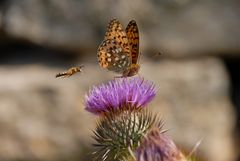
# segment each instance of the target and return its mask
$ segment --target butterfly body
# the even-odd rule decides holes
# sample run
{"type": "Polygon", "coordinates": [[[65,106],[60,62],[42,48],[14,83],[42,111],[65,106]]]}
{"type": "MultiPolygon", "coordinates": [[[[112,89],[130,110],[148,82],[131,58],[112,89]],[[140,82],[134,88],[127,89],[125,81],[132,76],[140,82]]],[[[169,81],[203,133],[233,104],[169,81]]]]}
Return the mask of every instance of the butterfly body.
{"type": "Polygon", "coordinates": [[[138,65],[139,45],[139,34],[137,25],[135,21],[134,20],[130,21],[128,25],[124,31],[123,27],[119,21],[115,19],[114,19],[110,21],[104,40],[100,45],[98,49],[98,59],[100,66],[114,72],[122,74],[122,77],[128,77],[133,76],[137,74],[140,68],[139,63],[138,65]]]}
{"type": "Polygon", "coordinates": [[[77,72],[82,72],[82,67],[84,66],[81,66],[77,67],[73,67],[69,68],[66,72],[63,72],[56,74],[56,78],[61,77],[69,77],[73,75],[74,74],[79,73],[77,72]]]}

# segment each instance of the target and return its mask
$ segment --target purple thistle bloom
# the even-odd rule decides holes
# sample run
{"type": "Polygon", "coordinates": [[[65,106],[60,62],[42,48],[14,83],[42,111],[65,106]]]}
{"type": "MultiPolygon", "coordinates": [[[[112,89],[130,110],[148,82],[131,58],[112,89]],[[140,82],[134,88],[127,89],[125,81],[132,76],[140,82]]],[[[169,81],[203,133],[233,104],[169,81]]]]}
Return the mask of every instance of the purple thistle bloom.
{"type": "Polygon", "coordinates": [[[119,78],[108,82],[108,83],[93,87],[93,88],[86,97],[85,106],[86,106],[86,110],[95,114],[99,114],[105,112],[112,109],[114,110],[116,109],[129,107],[134,109],[138,109],[143,107],[153,99],[156,94],[156,90],[154,85],[150,82],[145,80],[144,79],[139,77],[134,77],[136,78],[119,78]]]}
{"type": "Polygon", "coordinates": [[[176,146],[172,140],[167,137],[164,133],[160,132],[161,131],[157,128],[155,128],[151,130],[141,144],[141,146],[137,149],[136,154],[136,160],[139,161],[187,161],[186,157],[182,154],[182,153],[176,146]]]}

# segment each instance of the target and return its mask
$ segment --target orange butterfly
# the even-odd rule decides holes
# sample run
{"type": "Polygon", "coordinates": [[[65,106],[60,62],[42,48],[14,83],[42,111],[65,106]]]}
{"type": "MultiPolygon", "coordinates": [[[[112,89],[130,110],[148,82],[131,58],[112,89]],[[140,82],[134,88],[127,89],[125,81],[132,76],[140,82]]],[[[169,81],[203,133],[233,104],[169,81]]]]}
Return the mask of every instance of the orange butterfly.
{"type": "Polygon", "coordinates": [[[114,19],[110,21],[110,22],[107,29],[104,40],[100,45],[98,49],[98,60],[101,67],[106,68],[111,71],[117,72],[122,74],[122,77],[129,77],[133,76],[137,74],[140,68],[140,65],[138,64],[139,52],[139,33],[137,25],[135,21],[134,20],[130,21],[128,25],[124,31],[123,27],[119,21],[115,19],[114,19]]]}

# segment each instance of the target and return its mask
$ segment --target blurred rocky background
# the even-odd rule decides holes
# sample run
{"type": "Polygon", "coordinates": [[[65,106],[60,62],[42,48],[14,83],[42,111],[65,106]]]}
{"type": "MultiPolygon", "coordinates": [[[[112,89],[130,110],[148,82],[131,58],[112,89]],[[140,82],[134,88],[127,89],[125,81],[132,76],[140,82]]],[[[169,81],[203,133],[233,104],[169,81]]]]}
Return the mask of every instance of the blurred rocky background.
{"type": "Polygon", "coordinates": [[[155,82],[159,88],[158,96],[149,107],[162,115],[166,123],[165,128],[170,129],[168,133],[178,145],[188,153],[198,141],[203,140],[197,151],[197,155],[207,161],[239,161],[240,145],[240,21],[240,0],[151,0],[147,1],[141,0],[101,0],[0,0],[0,161],[86,161],[91,160],[91,135],[95,125],[96,117],[84,110],[84,95],[92,85],[98,84],[113,78],[114,74],[100,68],[97,63],[96,51],[103,38],[106,27],[110,19],[117,18],[126,26],[131,19],[136,19],[140,32],[141,68],[140,75],[155,82]],[[75,65],[85,65],[84,72],[67,79],[55,79],[55,74],[75,65]]]}

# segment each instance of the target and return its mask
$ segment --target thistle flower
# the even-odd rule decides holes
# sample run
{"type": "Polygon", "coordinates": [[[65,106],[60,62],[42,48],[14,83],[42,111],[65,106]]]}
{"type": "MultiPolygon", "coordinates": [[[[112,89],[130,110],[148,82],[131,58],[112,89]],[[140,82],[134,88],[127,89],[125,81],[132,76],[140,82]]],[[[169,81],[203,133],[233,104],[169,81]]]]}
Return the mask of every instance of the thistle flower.
{"type": "Polygon", "coordinates": [[[162,129],[163,123],[161,119],[158,119],[157,115],[153,115],[149,112],[145,110],[138,111],[134,110],[135,111],[120,109],[113,111],[109,112],[102,116],[100,120],[94,133],[95,134],[94,138],[96,142],[95,147],[97,148],[95,152],[95,160],[111,161],[115,160],[122,161],[126,161],[135,160],[133,151],[134,151],[140,146],[140,142],[149,130],[153,127],[158,127],[158,129],[162,129]]]}
{"type": "Polygon", "coordinates": [[[138,147],[142,138],[153,126],[155,127],[162,128],[162,121],[156,116],[152,115],[144,109],[145,105],[149,103],[153,99],[156,94],[156,90],[154,85],[150,82],[143,79],[143,78],[136,77],[134,78],[122,78],[112,80],[105,84],[100,85],[93,88],[86,97],[86,110],[95,114],[102,114],[97,125],[97,127],[94,133],[94,138],[96,142],[95,147],[97,147],[95,153],[95,159],[98,160],[111,161],[116,160],[120,161],[121,160],[135,160],[133,151],[138,147]]]}
{"type": "Polygon", "coordinates": [[[165,134],[158,130],[160,129],[157,128],[155,128],[151,130],[144,139],[139,148],[137,149],[136,154],[137,161],[187,161],[187,160],[181,152],[176,146],[172,140],[168,138],[165,134]]]}
{"type": "Polygon", "coordinates": [[[119,78],[108,82],[108,83],[93,87],[93,88],[86,97],[86,103],[85,101],[86,110],[95,114],[98,114],[106,112],[112,109],[115,110],[119,108],[124,108],[128,107],[134,109],[138,109],[143,107],[153,99],[156,94],[156,90],[152,82],[147,81],[142,78],[138,77],[134,77],[136,78],[119,78]]]}

